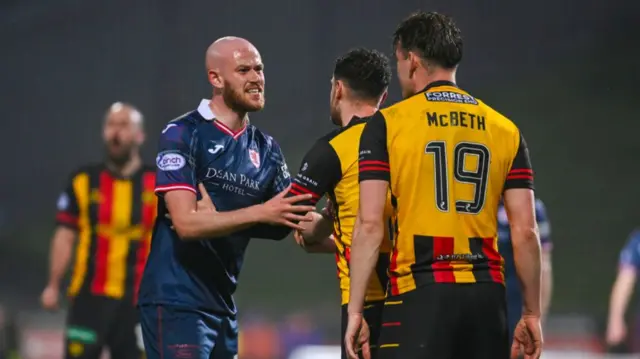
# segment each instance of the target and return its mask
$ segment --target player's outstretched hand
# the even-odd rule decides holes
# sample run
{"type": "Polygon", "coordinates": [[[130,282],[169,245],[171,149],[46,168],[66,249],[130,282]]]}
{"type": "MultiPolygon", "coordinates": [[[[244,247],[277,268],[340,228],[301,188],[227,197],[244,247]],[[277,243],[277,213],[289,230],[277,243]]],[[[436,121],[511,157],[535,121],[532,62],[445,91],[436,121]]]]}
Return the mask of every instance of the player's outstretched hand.
{"type": "Polygon", "coordinates": [[[291,186],[289,186],[283,191],[268,201],[261,205],[260,212],[260,222],[276,225],[283,225],[301,231],[305,228],[295,222],[310,222],[313,218],[307,213],[314,210],[315,206],[305,205],[298,205],[299,202],[308,200],[312,198],[312,194],[303,194],[285,198],[291,186]]]}
{"type": "Polygon", "coordinates": [[[514,333],[514,338],[511,349],[511,359],[517,359],[521,351],[524,353],[524,359],[539,359],[542,353],[542,348],[543,342],[540,318],[539,316],[533,316],[523,315],[516,327],[514,333]]]}
{"type": "Polygon", "coordinates": [[[349,359],[359,359],[358,352],[361,352],[362,359],[370,359],[371,357],[369,342],[370,333],[368,325],[361,314],[352,313],[348,315],[348,321],[344,339],[346,352],[349,359]]]}
{"type": "Polygon", "coordinates": [[[56,286],[52,285],[48,285],[44,290],[41,295],[40,301],[43,308],[47,310],[51,310],[51,311],[59,309],[59,299],[60,295],[59,290],[56,286]]]}

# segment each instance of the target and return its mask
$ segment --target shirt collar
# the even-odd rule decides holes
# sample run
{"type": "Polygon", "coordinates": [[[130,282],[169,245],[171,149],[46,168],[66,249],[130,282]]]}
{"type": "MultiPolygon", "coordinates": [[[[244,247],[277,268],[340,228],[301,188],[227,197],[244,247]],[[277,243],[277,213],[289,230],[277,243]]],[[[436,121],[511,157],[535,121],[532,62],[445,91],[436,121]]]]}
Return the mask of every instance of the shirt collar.
{"type": "Polygon", "coordinates": [[[197,109],[198,113],[206,120],[210,121],[214,119],[215,117],[209,106],[210,102],[210,100],[204,99],[202,99],[197,109]]]}
{"type": "Polygon", "coordinates": [[[428,90],[436,87],[445,86],[457,87],[457,86],[454,82],[443,80],[438,80],[440,81],[435,81],[430,83],[421,91],[419,92],[424,92],[428,91],[428,90]]]}

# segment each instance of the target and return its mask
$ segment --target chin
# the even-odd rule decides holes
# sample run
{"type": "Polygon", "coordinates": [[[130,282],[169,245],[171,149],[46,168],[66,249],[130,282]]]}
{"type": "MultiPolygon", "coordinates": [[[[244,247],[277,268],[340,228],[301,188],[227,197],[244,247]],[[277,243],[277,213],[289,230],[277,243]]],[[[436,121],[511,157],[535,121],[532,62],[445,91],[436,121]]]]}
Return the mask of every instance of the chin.
{"type": "Polygon", "coordinates": [[[264,101],[248,101],[243,104],[243,106],[247,112],[254,112],[259,111],[263,109],[265,104],[264,101]]]}

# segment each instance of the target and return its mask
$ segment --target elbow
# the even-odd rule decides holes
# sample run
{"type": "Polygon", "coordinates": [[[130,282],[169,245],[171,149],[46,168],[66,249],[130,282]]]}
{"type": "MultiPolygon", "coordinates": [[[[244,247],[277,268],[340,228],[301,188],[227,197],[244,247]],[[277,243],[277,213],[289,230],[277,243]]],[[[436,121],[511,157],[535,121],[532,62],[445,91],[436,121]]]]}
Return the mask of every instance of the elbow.
{"type": "Polygon", "coordinates": [[[183,218],[172,218],[172,222],[174,230],[178,236],[180,240],[185,241],[189,241],[201,239],[202,235],[191,225],[183,218]]]}
{"type": "Polygon", "coordinates": [[[369,241],[376,242],[381,241],[384,233],[384,225],[382,221],[376,220],[371,220],[363,218],[359,224],[359,231],[361,232],[359,236],[365,241],[369,241]]]}
{"type": "Polygon", "coordinates": [[[511,229],[511,233],[512,239],[515,245],[521,244],[537,246],[539,249],[541,246],[537,226],[522,226],[512,225],[510,229],[511,229]]]}

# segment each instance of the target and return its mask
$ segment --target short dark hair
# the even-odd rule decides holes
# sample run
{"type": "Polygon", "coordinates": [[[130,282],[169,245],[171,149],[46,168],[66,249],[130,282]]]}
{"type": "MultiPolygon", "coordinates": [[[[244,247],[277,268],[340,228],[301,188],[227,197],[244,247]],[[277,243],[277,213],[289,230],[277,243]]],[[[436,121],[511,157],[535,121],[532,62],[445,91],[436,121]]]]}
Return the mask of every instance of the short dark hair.
{"type": "Polygon", "coordinates": [[[417,12],[404,19],[398,26],[394,33],[393,40],[394,49],[400,49],[405,53],[410,51],[415,53],[424,60],[431,62],[444,68],[451,69],[455,68],[460,62],[462,58],[463,48],[463,42],[460,29],[456,25],[452,18],[435,12],[417,12]]]}
{"type": "Polygon", "coordinates": [[[333,75],[335,80],[341,80],[351,89],[356,97],[365,100],[378,100],[388,87],[391,79],[391,72],[389,60],[385,55],[378,51],[361,48],[356,48],[351,50],[336,60],[335,67],[333,75]]]}

